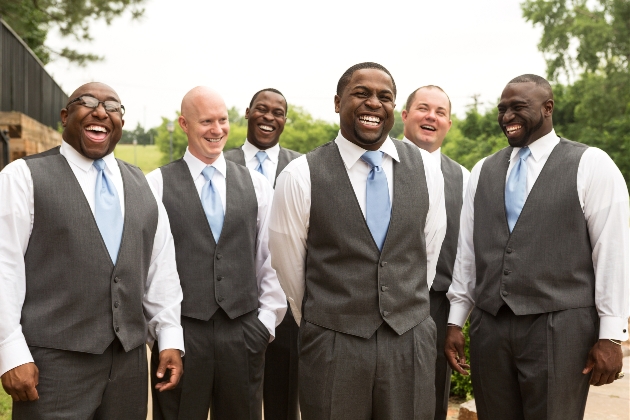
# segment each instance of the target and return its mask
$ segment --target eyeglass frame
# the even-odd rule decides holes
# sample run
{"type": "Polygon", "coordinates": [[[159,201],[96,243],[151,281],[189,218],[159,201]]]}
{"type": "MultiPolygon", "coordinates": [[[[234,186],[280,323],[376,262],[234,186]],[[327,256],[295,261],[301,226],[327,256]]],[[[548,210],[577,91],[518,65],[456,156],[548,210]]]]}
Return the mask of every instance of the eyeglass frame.
{"type": "Polygon", "coordinates": [[[108,113],[113,112],[119,112],[123,117],[125,113],[125,109],[124,106],[120,103],[116,101],[112,100],[102,101],[99,100],[93,96],[89,95],[83,95],[78,97],[67,103],[66,107],[67,109],[70,105],[79,101],[83,101],[82,105],[93,110],[97,109],[102,102],[104,110],[108,113]],[[120,110],[118,111],[108,111],[105,107],[105,102],[115,102],[119,104],[120,106],[120,110]],[[95,107],[91,107],[87,106],[87,105],[83,99],[84,96],[94,99],[98,102],[95,107]]]}

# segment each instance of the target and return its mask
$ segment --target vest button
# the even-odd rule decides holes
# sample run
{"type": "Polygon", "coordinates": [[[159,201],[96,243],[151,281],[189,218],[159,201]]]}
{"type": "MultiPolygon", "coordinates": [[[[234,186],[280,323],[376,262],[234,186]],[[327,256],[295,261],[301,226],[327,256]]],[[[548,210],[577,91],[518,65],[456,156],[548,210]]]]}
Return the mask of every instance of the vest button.
{"type": "Polygon", "coordinates": [[[115,332],[119,332],[120,329],[117,325],[115,328],[115,332]]]}
{"type": "Polygon", "coordinates": [[[506,251],[506,253],[510,254],[511,252],[512,254],[513,249],[511,248],[507,248],[506,251]]]}
{"type": "Polygon", "coordinates": [[[115,277],[114,280],[115,283],[118,283],[121,279],[119,277],[115,277]]]}
{"type": "Polygon", "coordinates": [[[508,294],[508,292],[504,290],[500,293],[504,296],[507,296],[508,294]]]}
{"type": "Polygon", "coordinates": [[[114,304],[114,308],[118,308],[119,306],[119,302],[116,301],[114,304]]]}
{"type": "Polygon", "coordinates": [[[388,311],[383,311],[383,316],[386,317],[391,313],[388,311]]]}
{"type": "Polygon", "coordinates": [[[218,300],[216,301],[221,302],[225,299],[221,296],[216,299],[218,300]]]}
{"type": "Polygon", "coordinates": [[[387,291],[389,288],[386,286],[382,286],[381,289],[383,292],[387,291]]]}
{"type": "Polygon", "coordinates": [[[222,258],[222,254],[217,254],[216,257],[217,260],[220,260],[222,258]]]}
{"type": "Polygon", "coordinates": [[[219,281],[223,280],[224,277],[222,276],[217,276],[217,281],[219,281]]]}
{"type": "Polygon", "coordinates": [[[381,267],[384,267],[388,264],[386,263],[388,262],[384,261],[380,263],[381,267]]]}
{"type": "Polygon", "coordinates": [[[505,274],[503,275],[509,275],[511,272],[511,270],[507,269],[505,269],[503,273],[505,274]]]}

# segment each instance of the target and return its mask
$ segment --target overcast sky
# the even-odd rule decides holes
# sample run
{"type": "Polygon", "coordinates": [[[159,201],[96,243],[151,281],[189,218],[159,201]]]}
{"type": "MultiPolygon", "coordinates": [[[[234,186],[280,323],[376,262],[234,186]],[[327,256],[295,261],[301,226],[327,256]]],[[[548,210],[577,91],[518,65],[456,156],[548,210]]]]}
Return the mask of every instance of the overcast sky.
{"type": "Polygon", "coordinates": [[[401,108],[410,92],[421,85],[434,84],[441,86],[451,97],[454,113],[463,118],[472,95],[479,94],[483,107],[494,106],[504,86],[511,78],[524,73],[545,74],[545,62],[537,47],[542,32],[523,19],[519,0],[364,1],[320,0],[316,2],[290,1],[254,1],[148,0],[144,17],[134,22],[127,16],[115,20],[110,27],[101,22],[92,25],[93,43],[79,43],[50,34],[49,43],[54,48],[70,45],[84,52],[91,52],[105,57],[104,61],[79,68],[61,60],[48,64],[46,69],[68,94],[83,83],[94,81],[106,82],[118,92],[126,109],[126,129],[133,129],[138,122],[148,128],[161,124],[161,117],[174,118],[184,94],[194,86],[205,85],[213,87],[223,95],[229,108],[235,105],[243,114],[254,92],[272,86],[282,91],[291,104],[302,106],[317,118],[338,122],[338,116],[334,113],[333,100],[338,79],[348,67],[363,61],[375,61],[390,69],[398,88],[397,108],[401,108]]]}

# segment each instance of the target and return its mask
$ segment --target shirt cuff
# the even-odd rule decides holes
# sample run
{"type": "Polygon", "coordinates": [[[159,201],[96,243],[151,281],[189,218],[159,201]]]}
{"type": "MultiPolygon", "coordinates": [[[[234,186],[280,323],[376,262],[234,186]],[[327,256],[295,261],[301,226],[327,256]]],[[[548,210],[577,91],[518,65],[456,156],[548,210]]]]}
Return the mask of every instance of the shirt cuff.
{"type": "Polygon", "coordinates": [[[19,339],[6,344],[0,348],[0,376],[14,368],[24,364],[34,362],[26,341],[23,339],[19,339]]]}
{"type": "Polygon", "coordinates": [[[624,318],[609,316],[600,316],[600,324],[599,339],[612,339],[622,341],[628,340],[628,319],[624,318]]]}
{"type": "Polygon", "coordinates": [[[270,333],[270,337],[269,342],[271,342],[274,340],[275,336],[276,314],[269,310],[264,310],[260,309],[258,315],[259,320],[263,323],[270,333]]]}
{"type": "Polygon", "coordinates": [[[183,357],[185,353],[183,330],[181,327],[171,327],[160,330],[158,337],[158,347],[160,352],[166,349],[177,349],[181,351],[181,356],[183,357]]]}
{"type": "Polygon", "coordinates": [[[451,304],[450,311],[448,319],[448,323],[463,327],[473,307],[463,303],[459,303],[457,304],[451,304]]]}

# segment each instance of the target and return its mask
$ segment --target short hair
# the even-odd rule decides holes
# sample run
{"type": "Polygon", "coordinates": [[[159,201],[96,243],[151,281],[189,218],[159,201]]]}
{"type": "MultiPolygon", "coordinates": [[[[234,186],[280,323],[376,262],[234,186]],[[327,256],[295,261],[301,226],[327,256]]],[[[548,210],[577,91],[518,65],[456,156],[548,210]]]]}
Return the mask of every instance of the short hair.
{"type": "Polygon", "coordinates": [[[274,88],[267,88],[260,90],[254,94],[250,102],[249,107],[251,109],[255,100],[259,94],[263,93],[264,92],[272,92],[278,94],[284,98],[285,102],[285,115],[288,111],[288,103],[284,95],[278,90],[274,88]]]}
{"type": "Polygon", "coordinates": [[[426,89],[437,89],[443,92],[447,98],[448,99],[449,109],[448,108],[449,113],[449,117],[450,117],[452,108],[452,106],[450,98],[446,92],[440,87],[436,85],[425,85],[427,86],[422,86],[413,91],[409,96],[406,102],[405,107],[405,109],[408,113],[411,106],[412,104],[416,94],[419,90],[426,89]]]}
{"type": "Polygon", "coordinates": [[[553,93],[552,88],[549,82],[544,78],[540,76],[533,74],[524,74],[514,78],[508,82],[508,84],[525,83],[533,83],[542,88],[549,94],[550,98],[554,99],[553,98],[553,93]]]}
{"type": "Polygon", "coordinates": [[[395,96],[397,93],[396,85],[393,77],[389,71],[383,66],[377,63],[373,62],[364,62],[362,63],[356,64],[346,70],[339,80],[337,87],[337,95],[341,96],[344,90],[348,84],[351,79],[354,72],[358,70],[370,69],[374,69],[382,71],[391,77],[393,88],[393,92],[395,96]]]}

